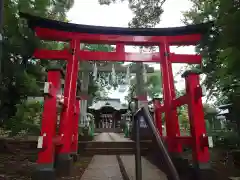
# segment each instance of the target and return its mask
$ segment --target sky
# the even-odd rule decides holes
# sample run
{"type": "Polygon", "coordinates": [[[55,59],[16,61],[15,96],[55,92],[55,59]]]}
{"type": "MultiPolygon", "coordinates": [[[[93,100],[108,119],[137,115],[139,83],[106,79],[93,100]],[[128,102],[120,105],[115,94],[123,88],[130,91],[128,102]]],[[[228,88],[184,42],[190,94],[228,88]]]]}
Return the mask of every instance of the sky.
{"type": "MultiPolygon", "coordinates": [[[[128,7],[128,1],[115,3],[108,6],[106,5],[99,5],[97,0],[76,0],[74,5],[72,9],[68,13],[68,19],[73,23],[79,24],[96,25],[103,26],[124,27],[128,27],[128,22],[132,19],[133,15],[131,11],[128,7]]],[[[183,26],[182,20],[183,16],[182,17],[182,12],[191,9],[191,3],[187,0],[167,0],[163,7],[164,12],[161,17],[161,22],[155,27],[170,27],[183,26]]],[[[184,89],[184,81],[181,77],[181,74],[175,76],[178,71],[186,65],[180,64],[173,64],[173,72],[176,80],[178,81],[174,86],[179,90],[184,89]]],[[[195,52],[194,47],[181,47],[180,48],[172,47],[171,46],[170,51],[180,54],[194,54],[195,52]]],[[[127,94],[127,89],[124,93],[120,93],[117,89],[116,91],[111,91],[109,95],[110,98],[120,98],[122,102],[124,102],[124,98],[127,94]]],[[[161,65],[157,64],[151,64],[155,69],[159,69],[161,65]]],[[[131,52],[136,51],[134,48],[130,47],[125,51],[131,52]]]]}

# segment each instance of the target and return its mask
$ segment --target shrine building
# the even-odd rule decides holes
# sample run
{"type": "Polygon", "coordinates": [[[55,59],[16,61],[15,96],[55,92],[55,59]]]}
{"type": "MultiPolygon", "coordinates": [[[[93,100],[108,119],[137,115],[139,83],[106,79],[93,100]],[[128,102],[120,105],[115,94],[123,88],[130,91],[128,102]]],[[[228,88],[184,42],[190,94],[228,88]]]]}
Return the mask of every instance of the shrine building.
{"type": "Polygon", "coordinates": [[[124,107],[121,103],[120,99],[101,99],[103,100],[98,100],[98,101],[92,104],[92,106],[88,107],[88,112],[94,115],[95,120],[95,124],[96,132],[116,132],[121,131],[120,125],[121,123],[122,115],[126,113],[128,108],[129,107],[124,107]]]}

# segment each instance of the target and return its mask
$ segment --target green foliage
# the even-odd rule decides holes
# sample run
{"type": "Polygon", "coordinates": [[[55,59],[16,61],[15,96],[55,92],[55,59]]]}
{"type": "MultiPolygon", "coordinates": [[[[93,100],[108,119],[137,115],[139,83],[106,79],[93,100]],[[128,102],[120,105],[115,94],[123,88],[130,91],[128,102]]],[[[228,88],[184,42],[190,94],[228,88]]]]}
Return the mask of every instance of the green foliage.
{"type": "Polygon", "coordinates": [[[185,131],[189,131],[190,129],[190,124],[188,114],[188,110],[186,106],[182,106],[178,108],[178,116],[179,120],[180,128],[184,129],[185,131]]]}
{"type": "Polygon", "coordinates": [[[1,101],[0,106],[0,113],[1,125],[9,129],[13,128],[13,132],[18,132],[26,123],[26,127],[31,125],[26,122],[33,122],[26,118],[26,116],[32,117],[32,109],[24,102],[27,96],[38,96],[40,93],[40,87],[39,82],[43,82],[44,78],[43,68],[50,62],[46,61],[39,61],[31,59],[33,51],[37,47],[41,46],[44,48],[54,49],[59,48],[59,45],[55,43],[44,43],[39,41],[35,36],[31,29],[29,29],[24,20],[19,17],[19,11],[24,12],[39,16],[57,20],[66,21],[66,12],[73,4],[73,0],[64,1],[60,0],[41,0],[29,1],[17,0],[13,1],[9,0],[4,0],[4,15],[3,38],[2,71],[0,79],[1,83],[0,90],[0,97],[1,101]],[[23,112],[25,107],[27,115],[20,112],[23,112]],[[23,101],[25,105],[20,105],[23,101]]]}
{"type": "Polygon", "coordinates": [[[160,21],[160,16],[163,12],[162,6],[166,0],[156,0],[148,1],[150,0],[132,1],[130,0],[129,6],[135,15],[129,24],[130,27],[138,28],[142,27],[146,28],[151,27],[155,27],[160,21]]]}
{"type": "MultiPolygon", "coordinates": [[[[240,5],[238,1],[220,0],[211,1],[205,0],[191,0],[193,4],[193,8],[184,13],[186,24],[194,24],[204,22],[209,20],[214,21],[213,26],[209,32],[205,34],[202,41],[197,48],[198,52],[203,56],[203,71],[207,76],[204,83],[210,92],[210,97],[216,97],[217,100],[216,105],[232,103],[233,108],[230,116],[230,120],[235,123],[238,132],[240,135],[240,123],[239,119],[240,113],[240,73],[239,69],[240,49],[240,43],[238,33],[240,29],[239,25],[240,19],[240,5]]],[[[214,123],[208,115],[207,119],[211,127],[214,123]]]]}
{"type": "Polygon", "coordinates": [[[40,124],[42,109],[43,108],[41,104],[37,102],[30,102],[24,101],[20,104],[17,104],[16,106],[17,110],[15,116],[14,116],[8,121],[7,122],[4,127],[8,130],[11,130],[11,135],[16,135],[22,131],[24,130],[26,133],[35,134],[39,133],[40,129],[40,124]]]}
{"type": "MultiPolygon", "coordinates": [[[[85,43],[83,47],[84,50],[87,50],[95,52],[97,51],[106,52],[113,52],[115,50],[114,47],[110,46],[111,45],[99,44],[87,44],[85,43]]],[[[106,64],[106,61],[105,62],[106,64]]]]}
{"type": "Polygon", "coordinates": [[[158,97],[160,97],[158,96],[162,94],[162,84],[161,73],[160,71],[156,71],[153,73],[149,74],[147,78],[147,82],[146,85],[148,94],[150,98],[158,97]]]}
{"type": "Polygon", "coordinates": [[[240,139],[238,134],[234,132],[224,132],[220,131],[218,132],[214,132],[216,133],[212,134],[215,146],[218,147],[230,149],[235,149],[240,146],[240,139]]]}
{"type": "MultiPolygon", "coordinates": [[[[128,0],[129,2],[129,7],[135,15],[129,24],[130,27],[138,28],[145,27],[155,27],[160,21],[160,16],[163,12],[163,11],[162,7],[166,0],[140,0],[142,1],[136,0],[128,0]]],[[[116,0],[99,0],[99,3],[103,5],[108,5],[112,3],[116,2],[116,0]]],[[[125,0],[120,0],[123,1],[125,0]]]]}
{"type": "Polygon", "coordinates": [[[213,96],[217,97],[219,104],[228,102],[234,99],[239,98],[240,88],[240,75],[239,70],[240,46],[238,33],[240,29],[238,25],[240,20],[239,11],[240,5],[237,1],[219,0],[214,1],[202,0],[191,0],[193,4],[193,8],[190,10],[184,13],[185,19],[185,24],[192,24],[199,23],[207,21],[212,20],[214,21],[214,25],[209,33],[204,36],[203,40],[199,46],[198,51],[203,55],[204,59],[204,63],[203,70],[207,77],[205,83],[213,96]]]}

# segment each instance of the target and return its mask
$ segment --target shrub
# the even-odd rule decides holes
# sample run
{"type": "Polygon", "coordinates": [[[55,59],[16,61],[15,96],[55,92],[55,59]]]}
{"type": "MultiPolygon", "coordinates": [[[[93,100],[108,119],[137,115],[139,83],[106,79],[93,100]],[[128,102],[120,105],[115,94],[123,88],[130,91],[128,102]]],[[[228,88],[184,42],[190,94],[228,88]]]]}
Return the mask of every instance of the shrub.
{"type": "Polygon", "coordinates": [[[42,109],[42,105],[38,102],[30,102],[24,101],[20,104],[17,104],[17,111],[15,115],[6,123],[5,128],[6,129],[11,131],[10,135],[13,136],[22,134],[23,135],[28,133],[34,135],[40,132],[40,124],[42,109]]]}
{"type": "Polygon", "coordinates": [[[214,141],[215,146],[224,148],[229,149],[234,149],[240,146],[240,138],[238,134],[239,133],[233,132],[218,132],[213,135],[214,141]]]}

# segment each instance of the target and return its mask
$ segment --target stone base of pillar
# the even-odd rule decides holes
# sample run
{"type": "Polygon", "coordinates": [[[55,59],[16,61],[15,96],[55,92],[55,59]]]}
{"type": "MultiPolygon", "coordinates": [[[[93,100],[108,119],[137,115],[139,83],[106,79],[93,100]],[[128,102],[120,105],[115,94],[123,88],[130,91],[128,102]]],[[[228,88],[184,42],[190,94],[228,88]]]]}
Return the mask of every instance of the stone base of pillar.
{"type": "Polygon", "coordinates": [[[192,177],[190,178],[197,180],[206,180],[208,179],[211,180],[209,179],[213,180],[217,180],[217,176],[216,171],[215,171],[211,168],[210,164],[201,164],[197,166],[192,168],[192,177]]]}
{"type": "Polygon", "coordinates": [[[75,151],[74,153],[71,153],[71,157],[72,157],[74,163],[78,161],[78,155],[75,151]]]}
{"type": "Polygon", "coordinates": [[[58,154],[60,155],[56,156],[55,167],[56,171],[56,175],[59,176],[70,176],[72,171],[73,165],[73,160],[71,156],[71,154],[58,154]]]}
{"type": "Polygon", "coordinates": [[[55,172],[54,168],[52,168],[44,167],[44,165],[42,166],[41,164],[41,167],[37,167],[37,168],[33,173],[31,179],[34,180],[54,180],[56,179],[55,172]]]}
{"type": "Polygon", "coordinates": [[[183,174],[187,173],[189,170],[189,164],[188,159],[184,159],[181,155],[179,155],[173,154],[175,155],[171,155],[171,158],[174,165],[176,169],[180,175],[183,174]]]}

